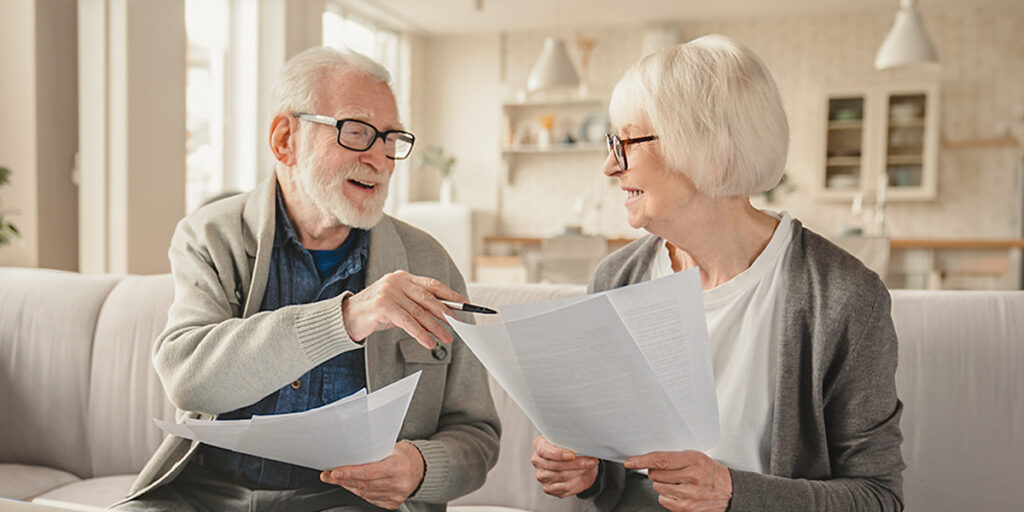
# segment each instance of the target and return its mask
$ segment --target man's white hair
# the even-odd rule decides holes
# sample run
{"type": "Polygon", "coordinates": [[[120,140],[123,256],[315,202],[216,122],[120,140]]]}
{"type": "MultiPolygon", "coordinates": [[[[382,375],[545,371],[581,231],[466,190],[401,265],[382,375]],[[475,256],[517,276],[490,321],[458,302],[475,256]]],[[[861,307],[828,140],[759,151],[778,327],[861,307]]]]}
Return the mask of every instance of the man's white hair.
{"type": "Polygon", "coordinates": [[[325,46],[308,48],[297,54],[286,62],[273,87],[273,115],[296,113],[316,113],[319,88],[334,74],[347,71],[358,71],[391,87],[391,76],[387,69],[372,59],[361,54],[350,50],[340,50],[325,46]]]}
{"type": "Polygon", "coordinates": [[[723,36],[710,35],[648,55],[630,67],[615,87],[610,102],[610,116],[615,126],[633,123],[649,129],[657,136],[660,149],[669,167],[688,176],[702,192],[713,197],[748,196],[772,189],[779,181],[783,173],[788,148],[789,126],[777,86],[763,62],[748,48],[723,36]]]}

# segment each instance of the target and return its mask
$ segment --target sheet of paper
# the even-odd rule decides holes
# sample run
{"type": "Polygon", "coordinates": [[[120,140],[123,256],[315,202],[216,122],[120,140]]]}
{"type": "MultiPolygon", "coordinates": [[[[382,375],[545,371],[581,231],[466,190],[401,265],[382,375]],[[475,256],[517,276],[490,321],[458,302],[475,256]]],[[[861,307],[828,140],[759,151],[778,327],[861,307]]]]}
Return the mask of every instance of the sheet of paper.
{"type": "Polygon", "coordinates": [[[295,413],[255,417],[243,420],[209,421],[191,419],[182,424],[175,424],[153,419],[160,428],[173,435],[240,452],[320,470],[330,469],[340,466],[375,462],[391,455],[420,376],[418,372],[368,394],[364,389],[338,401],[319,408],[295,413]]]}
{"type": "Polygon", "coordinates": [[[503,322],[509,322],[531,317],[536,315],[553,311],[587,300],[589,296],[575,296],[555,300],[531,303],[509,304],[495,307],[500,312],[503,322]]]}
{"type": "Polygon", "coordinates": [[[522,371],[517,357],[508,338],[508,334],[503,324],[474,325],[461,322],[451,317],[449,322],[467,345],[495,379],[524,412],[530,418],[537,417],[537,412],[530,395],[530,390],[522,371]]]}
{"type": "Polygon", "coordinates": [[[718,439],[718,415],[699,278],[695,270],[603,293],[564,300],[500,308],[503,323],[481,326],[452,322],[454,329],[540,430],[552,442],[582,454],[619,461],[631,456],[658,450],[710,449],[718,439]]]}
{"type": "Polygon", "coordinates": [[[702,450],[710,449],[717,444],[719,433],[718,412],[709,344],[698,268],[692,268],[651,282],[609,290],[605,292],[640,349],[649,365],[702,450]],[[679,293],[686,289],[691,293],[679,293]]]}

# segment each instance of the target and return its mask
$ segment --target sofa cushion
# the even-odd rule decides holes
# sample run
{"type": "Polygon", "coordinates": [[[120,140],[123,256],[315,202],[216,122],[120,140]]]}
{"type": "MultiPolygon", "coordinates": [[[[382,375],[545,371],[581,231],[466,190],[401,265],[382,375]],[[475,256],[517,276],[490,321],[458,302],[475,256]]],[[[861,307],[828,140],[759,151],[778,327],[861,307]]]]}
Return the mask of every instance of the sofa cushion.
{"type": "Polygon", "coordinates": [[[119,278],[114,276],[99,276],[33,269],[0,269],[0,359],[0,412],[0,461],[61,468],[80,477],[91,477],[90,448],[87,437],[87,425],[90,361],[97,316],[104,300],[119,278]]]}
{"type": "Polygon", "coordinates": [[[48,467],[17,464],[0,463],[0,496],[13,499],[26,500],[60,486],[73,482],[80,481],[78,477],[65,471],[48,467]]]}
{"type": "Polygon", "coordinates": [[[129,488],[136,475],[131,475],[119,475],[93,478],[67,484],[40,495],[31,501],[35,503],[58,507],[71,508],[78,510],[87,510],[92,507],[102,510],[126,496],[129,488]]]}
{"type": "Polygon", "coordinates": [[[153,424],[153,417],[174,422],[174,409],[168,401],[151,363],[152,343],[166,323],[167,312],[173,297],[173,281],[170,274],[149,276],[127,276],[113,288],[99,314],[94,337],[88,420],[88,441],[92,449],[91,468],[93,477],[138,472],[154,452],[165,434],[153,424]]]}
{"type": "Polygon", "coordinates": [[[1024,486],[1020,483],[1024,470],[1024,300],[1023,292],[925,291],[894,290],[892,294],[894,323],[899,340],[899,363],[896,376],[898,394],[905,405],[901,426],[905,439],[902,449],[907,468],[904,474],[904,494],[908,510],[1019,510],[1024,501],[1024,486]]]}

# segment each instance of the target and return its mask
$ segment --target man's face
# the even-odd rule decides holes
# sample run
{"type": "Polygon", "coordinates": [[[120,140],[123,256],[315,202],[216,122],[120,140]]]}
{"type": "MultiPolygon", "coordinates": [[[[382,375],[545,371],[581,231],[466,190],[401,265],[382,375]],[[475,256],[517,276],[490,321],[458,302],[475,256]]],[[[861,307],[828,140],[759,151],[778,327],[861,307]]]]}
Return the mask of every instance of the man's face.
{"type": "MultiPolygon", "coordinates": [[[[387,195],[389,180],[394,169],[394,160],[386,157],[383,140],[377,139],[369,150],[361,152],[346,149],[337,143],[337,128],[314,123],[300,123],[296,164],[293,171],[295,182],[317,209],[339,224],[368,230],[379,222],[387,195]]],[[[387,85],[360,73],[347,72],[333,76],[322,84],[314,113],[340,119],[352,118],[367,122],[381,131],[400,129],[394,97],[387,85]]]]}

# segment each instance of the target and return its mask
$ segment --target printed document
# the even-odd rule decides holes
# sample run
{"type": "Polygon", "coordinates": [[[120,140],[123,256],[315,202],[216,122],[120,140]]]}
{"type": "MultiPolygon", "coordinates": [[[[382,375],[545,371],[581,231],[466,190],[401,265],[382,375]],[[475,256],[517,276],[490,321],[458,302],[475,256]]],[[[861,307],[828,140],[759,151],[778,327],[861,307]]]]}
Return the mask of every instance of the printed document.
{"type": "Polygon", "coordinates": [[[381,460],[391,455],[421,373],[417,372],[369,394],[365,388],[335,402],[318,408],[295,413],[259,416],[241,420],[207,420],[187,419],[182,425],[153,419],[159,427],[172,435],[235,451],[319,470],[327,470],[340,466],[362,464],[381,460]]]}
{"type": "Polygon", "coordinates": [[[718,442],[719,430],[717,404],[699,274],[695,268],[658,279],[587,296],[540,303],[498,306],[503,322],[476,326],[448,318],[456,332],[550,442],[581,454],[621,462],[631,456],[657,451],[708,450],[718,442]]]}

